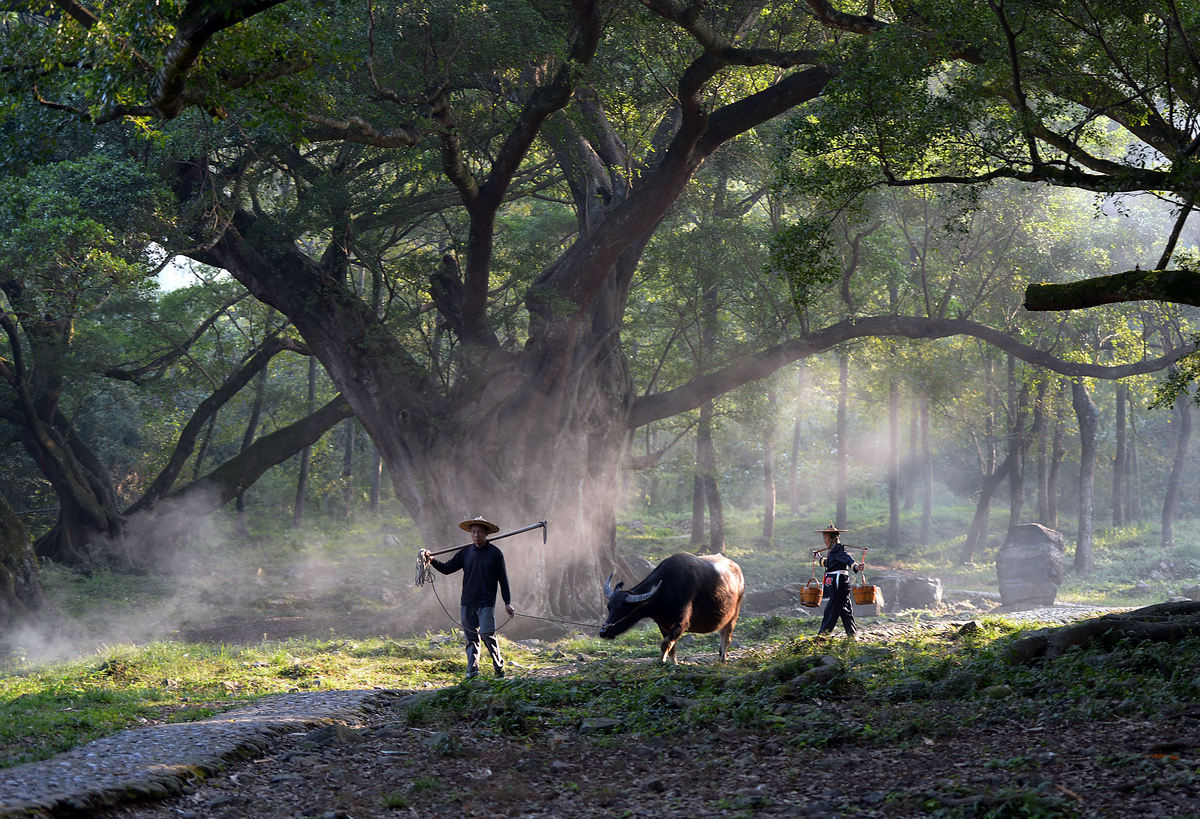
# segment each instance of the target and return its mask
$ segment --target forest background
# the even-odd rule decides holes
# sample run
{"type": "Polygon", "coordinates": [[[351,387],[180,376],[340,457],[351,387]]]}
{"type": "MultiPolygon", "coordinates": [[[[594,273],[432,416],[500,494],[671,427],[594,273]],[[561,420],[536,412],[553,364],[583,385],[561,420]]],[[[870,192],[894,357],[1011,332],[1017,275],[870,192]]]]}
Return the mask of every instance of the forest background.
{"type": "Polygon", "coordinates": [[[44,759],[129,726],[197,719],[265,693],[436,689],[380,716],[356,763],[290,770],[290,752],[190,790],[188,808],[260,815],[348,809],[372,815],[437,800],[456,815],[504,801],[514,814],[619,815],[657,803],[687,815],[801,808],[801,791],[838,815],[1195,814],[1198,804],[1197,605],[1180,598],[1200,571],[1200,498],[1192,444],[1200,252],[1194,209],[1200,189],[1200,5],[1169,0],[923,0],[898,2],[615,0],[452,2],[221,0],[0,3],[0,618],[5,652],[0,680],[0,766],[44,759]],[[1141,610],[1039,637],[1030,624],[972,611],[886,614],[856,644],[816,645],[787,585],[808,579],[817,530],[833,519],[876,566],[942,577],[950,589],[992,590],[995,553],[1012,524],[1036,521],[1066,534],[1068,569],[1059,600],[1141,610]],[[771,614],[746,613],[729,665],[704,662],[705,637],[683,643],[683,668],[652,668],[649,626],[608,644],[578,634],[600,615],[604,577],[634,582],[647,564],[678,550],[726,552],[743,566],[752,594],[780,592],[771,614]],[[461,685],[461,644],[430,590],[409,584],[417,550],[462,544],[458,521],[481,514],[510,529],[548,521],[547,542],[530,533],[503,542],[520,614],[569,627],[555,642],[517,639],[536,628],[518,619],[501,635],[515,674],[461,685]],[[831,779],[866,763],[873,790],[831,791],[831,779]],[[682,747],[687,762],[632,782],[629,759],[655,766],[682,747]],[[457,789],[438,791],[429,760],[457,789]]]}
{"type": "Polygon", "coordinates": [[[580,3],[568,7],[344,4],[303,11],[287,3],[118,4],[99,11],[69,2],[6,12],[3,243],[4,498],[33,538],[6,559],[8,617],[41,606],[37,562],[87,571],[197,573],[198,537],[246,545],[309,521],[386,510],[380,541],[445,548],[459,518],[488,513],[513,526],[549,519],[555,535],[546,550],[516,550],[513,569],[529,613],[570,617],[595,614],[597,580],[618,564],[619,521],[662,524],[687,548],[726,549],[728,509],[753,522],[737,534],[746,547],[767,549],[833,520],[890,559],[986,565],[1007,525],[1033,520],[1069,534],[1074,572],[1093,572],[1097,525],[1116,529],[1118,548],[1169,554],[1198,515],[1190,442],[1195,323],[1196,55],[1190,12],[1171,3],[1034,6],[942,2],[908,5],[580,3]],[[163,290],[163,271],[194,277],[163,290]]]}

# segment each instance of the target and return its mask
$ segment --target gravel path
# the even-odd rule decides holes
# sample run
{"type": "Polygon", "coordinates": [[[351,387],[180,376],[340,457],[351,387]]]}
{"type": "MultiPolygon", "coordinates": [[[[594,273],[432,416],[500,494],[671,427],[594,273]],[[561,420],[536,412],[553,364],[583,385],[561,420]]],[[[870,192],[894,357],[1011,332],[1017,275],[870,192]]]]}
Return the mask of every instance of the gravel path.
{"type": "Polygon", "coordinates": [[[295,693],[269,696],[248,706],[198,721],[131,729],[89,743],[48,760],[28,763],[0,771],[0,817],[85,814],[132,799],[162,798],[182,792],[188,781],[206,777],[235,761],[264,753],[280,735],[310,730],[314,727],[353,720],[398,695],[396,691],[366,690],[295,693]]]}

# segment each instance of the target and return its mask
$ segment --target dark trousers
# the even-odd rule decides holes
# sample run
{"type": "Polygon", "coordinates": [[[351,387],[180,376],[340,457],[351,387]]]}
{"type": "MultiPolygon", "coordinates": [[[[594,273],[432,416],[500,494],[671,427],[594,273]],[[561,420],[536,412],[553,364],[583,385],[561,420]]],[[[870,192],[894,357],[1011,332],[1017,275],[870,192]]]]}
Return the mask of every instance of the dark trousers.
{"type": "Polygon", "coordinates": [[[495,628],[494,607],[473,607],[461,606],[461,622],[466,640],[467,674],[478,674],[479,645],[481,640],[488,651],[495,671],[500,672],[503,667],[503,661],[500,654],[498,642],[494,636],[495,628]]]}
{"type": "Polygon", "coordinates": [[[832,632],[840,618],[847,634],[851,636],[855,635],[857,631],[850,595],[851,591],[850,579],[848,575],[833,574],[826,574],[824,580],[824,593],[828,601],[826,605],[819,633],[827,634],[832,632]]]}

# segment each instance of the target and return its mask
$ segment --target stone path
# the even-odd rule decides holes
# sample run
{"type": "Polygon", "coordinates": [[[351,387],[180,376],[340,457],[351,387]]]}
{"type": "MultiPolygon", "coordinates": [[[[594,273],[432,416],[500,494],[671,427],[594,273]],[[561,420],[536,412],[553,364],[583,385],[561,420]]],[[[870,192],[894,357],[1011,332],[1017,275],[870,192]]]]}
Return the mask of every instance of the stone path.
{"type": "Polygon", "coordinates": [[[130,800],[163,798],[181,792],[188,781],[209,776],[234,761],[259,755],[271,747],[274,737],[293,732],[303,732],[319,726],[356,720],[388,700],[409,692],[361,690],[293,693],[269,696],[250,705],[202,720],[126,730],[79,747],[51,759],[0,770],[0,817],[83,815],[130,800]]]}

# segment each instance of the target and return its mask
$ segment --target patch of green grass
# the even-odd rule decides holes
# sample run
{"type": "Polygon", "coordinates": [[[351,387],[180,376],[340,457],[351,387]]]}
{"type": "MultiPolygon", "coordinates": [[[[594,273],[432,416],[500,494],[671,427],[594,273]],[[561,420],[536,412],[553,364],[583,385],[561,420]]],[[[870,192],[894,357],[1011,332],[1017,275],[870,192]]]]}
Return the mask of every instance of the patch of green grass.
{"type": "MultiPolygon", "coordinates": [[[[451,685],[461,679],[463,664],[460,646],[415,638],[405,643],[387,639],[353,640],[292,640],[247,647],[163,642],[140,646],[113,646],[89,659],[38,666],[10,664],[0,678],[0,767],[49,757],[93,739],[133,726],[202,718],[267,694],[299,690],[331,689],[414,688],[451,685]]],[[[506,654],[528,668],[546,664],[536,654],[506,640],[506,654]]]]}

